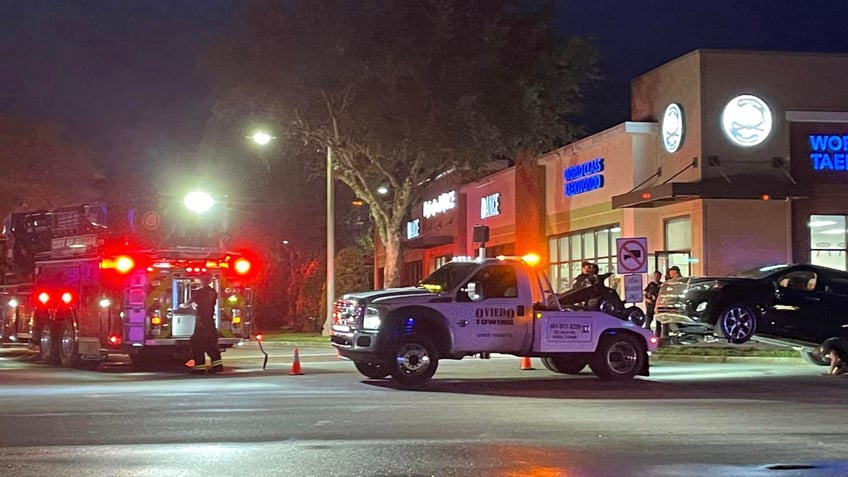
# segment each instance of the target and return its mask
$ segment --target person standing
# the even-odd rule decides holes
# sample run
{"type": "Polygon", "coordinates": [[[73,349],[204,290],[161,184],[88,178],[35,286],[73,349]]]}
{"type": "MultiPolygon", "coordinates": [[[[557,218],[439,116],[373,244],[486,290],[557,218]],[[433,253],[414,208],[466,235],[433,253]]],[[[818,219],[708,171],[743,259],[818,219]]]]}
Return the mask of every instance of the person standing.
{"type": "Polygon", "coordinates": [[[205,374],[207,370],[206,361],[206,353],[210,358],[211,362],[208,371],[212,374],[223,371],[223,364],[218,346],[218,333],[215,325],[214,314],[218,296],[217,292],[210,286],[212,282],[211,276],[203,275],[200,280],[200,287],[191,291],[191,298],[196,310],[195,327],[190,342],[194,363],[191,374],[205,374]]]}
{"type": "Polygon", "coordinates": [[[669,268],[666,275],[666,281],[667,281],[682,277],[679,267],[675,265],[669,268]]]}
{"type": "MultiPolygon", "coordinates": [[[[644,298],[646,306],[646,317],[645,328],[651,331],[651,326],[654,314],[656,301],[661,285],[662,272],[656,270],[652,275],[652,279],[648,284],[644,290],[644,298]]],[[[661,325],[657,323],[657,330],[655,333],[658,337],[661,333],[661,325]]]]}
{"type": "Polygon", "coordinates": [[[597,277],[594,273],[594,265],[590,262],[582,262],[581,267],[581,272],[574,280],[573,289],[578,289],[587,287],[591,286],[597,282],[597,277]]]}

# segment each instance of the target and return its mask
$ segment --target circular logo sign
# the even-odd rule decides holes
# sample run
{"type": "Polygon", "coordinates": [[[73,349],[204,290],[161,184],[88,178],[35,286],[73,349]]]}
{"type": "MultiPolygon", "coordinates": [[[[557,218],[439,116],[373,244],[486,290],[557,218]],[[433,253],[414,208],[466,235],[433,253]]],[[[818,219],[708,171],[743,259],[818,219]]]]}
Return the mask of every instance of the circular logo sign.
{"type": "Polygon", "coordinates": [[[766,103],[758,97],[751,95],[741,95],[732,99],[724,108],[721,119],[723,130],[728,139],[735,144],[742,147],[751,147],[760,144],[767,138],[771,131],[773,123],[772,113],[766,103]]]}
{"type": "Polygon", "coordinates": [[[160,224],[160,217],[156,212],[150,211],[144,214],[142,218],[142,224],[145,229],[150,230],[154,230],[158,228],[160,224]]]}
{"type": "Polygon", "coordinates": [[[682,143],[684,128],[683,114],[680,106],[676,102],[668,105],[663,116],[662,127],[662,138],[664,147],[668,153],[673,153],[677,151],[682,143]]]}

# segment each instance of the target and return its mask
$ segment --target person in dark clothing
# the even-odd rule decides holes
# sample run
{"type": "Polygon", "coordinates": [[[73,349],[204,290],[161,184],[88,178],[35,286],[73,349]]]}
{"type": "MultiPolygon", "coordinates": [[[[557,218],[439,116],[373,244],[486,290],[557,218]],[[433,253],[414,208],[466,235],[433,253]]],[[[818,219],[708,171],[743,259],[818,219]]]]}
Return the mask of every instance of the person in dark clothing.
{"type": "Polygon", "coordinates": [[[821,347],[821,356],[826,356],[830,358],[830,365],[828,371],[824,375],[839,375],[848,373],[848,338],[842,337],[832,337],[824,341],[821,347]]]}
{"type": "Polygon", "coordinates": [[[194,365],[192,369],[192,374],[203,374],[207,372],[206,359],[206,354],[210,356],[211,363],[208,371],[213,374],[223,370],[223,364],[218,346],[218,334],[214,320],[214,313],[218,297],[217,292],[210,286],[212,281],[210,276],[205,275],[200,279],[201,287],[192,290],[191,298],[196,310],[195,329],[190,341],[191,349],[194,361],[194,365]]]}
{"type": "Polygon", "coordinates": [[[574,280],[573,289],[578,289],[591,286],[598,281],[594,266],[591,262],[582,262],[581,267],[581,272],[574,280]]]}
{"type": "MultiPolygon", "coordinates": [[[[645,328],[650,330],[654,315],[656,300],[660,289],[662,274],[660,271],[654,271],[652,279],[644,290],[644,298],[646,306],[646,317],[645,328]]],[[[658,322],[656,335],[659,336],[661,333],[661,326],[658,322]]]]}

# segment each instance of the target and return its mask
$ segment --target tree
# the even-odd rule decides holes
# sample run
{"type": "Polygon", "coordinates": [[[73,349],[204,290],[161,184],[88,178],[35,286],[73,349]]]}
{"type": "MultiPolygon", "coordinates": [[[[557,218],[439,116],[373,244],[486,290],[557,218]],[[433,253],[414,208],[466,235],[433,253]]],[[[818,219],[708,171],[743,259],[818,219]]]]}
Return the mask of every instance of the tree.
{"type": "Polygon", "coordinates": [[[12,212],[46,209],[69,204],[99,199],[98,182],[102,178],[93,163],[92,152],[65,137],[56,125],[48,122],[0,115],[0,167],[4,172],[4,178],[0,192],[0,214],[5,215],[12,212]]]}
{"type": "Polygon", "coordinates": [[[519,152],[537,152],[574,138],[579,130],[567,120],[578,112],[583,85],[595,77],[596,52],[587,41],[574,37],[559,41],[548,28],[550,11],[542,3],[513,0],[366,0],[354,2],[323,0],[281,2],[266,0],[248,4],[241,30],[217,46],[208,63],[217,79],[214,95],[215,105],[207,137],[244,135],[240,125],[249,117],[272,124],[290,148],[298,145],[315,154],[311,162],[318,170],[323,164],[322,152],[331,149],[335,160],[334,175],[366,203],[380,239],[386,248],[385,285],[398,285],[400,276],[402,230],[412,207],[421,199],[422,186],[450,169],[465,168],[473,170],[493,159],[514,159],[519,152]],[[387,201],[375,191],[382,184],[391,188],[391,200],[387,201]]]}

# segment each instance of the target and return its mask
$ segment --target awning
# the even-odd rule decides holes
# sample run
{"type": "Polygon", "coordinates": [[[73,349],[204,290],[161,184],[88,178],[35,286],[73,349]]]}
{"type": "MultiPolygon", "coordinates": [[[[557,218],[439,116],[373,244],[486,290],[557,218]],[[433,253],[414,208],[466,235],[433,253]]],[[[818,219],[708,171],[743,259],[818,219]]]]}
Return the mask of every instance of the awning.
{"type": "Polygon", "coordinates": [[[773,177],[756,180],[734,180],[730,183],[724,180],[716,181],[688,182],[674,182],[652,186],[612,197],[612,205],[613,209],[626,208],[652,208],[695,199],[751,199],[762,200],[766,197],[771,200],[784,200],[788,198],[810,197],[810,188],[796,184],[776,182],[773,177]]]}
{"type": "Polygon", "coordinates": [[[423,235],[411,240],[407,240],[403,242],[403,246],[408,249],[422,249],[431,248],[452,243],[455,241],[452,235],[443,235],[425,234],[423,235]]]}

